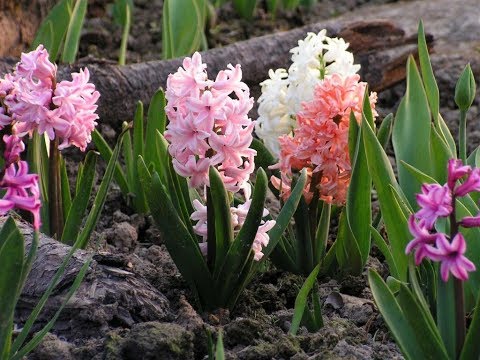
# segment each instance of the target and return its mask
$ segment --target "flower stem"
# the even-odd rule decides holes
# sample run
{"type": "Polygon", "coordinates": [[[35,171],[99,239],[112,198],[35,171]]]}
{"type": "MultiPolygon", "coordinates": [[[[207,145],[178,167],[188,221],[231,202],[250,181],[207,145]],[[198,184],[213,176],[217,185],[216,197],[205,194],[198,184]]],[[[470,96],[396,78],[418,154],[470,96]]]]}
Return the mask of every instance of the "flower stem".
{"type": "Polygon", "coordinates": [[[456,330],[456,350],[457,358],[459,358],[465,341],[466,333],[465,306],[464,308],[464,295],[463,284],[462,280],[456,279],[455,277],[454,282],[455,304],[456,330]]]}
{"type": "MultiPolygon", "coordinates": [[[[456,348],[456,352],[457,358],[459,358],[462,350],[465,339],[466,333],[466,323],[465,316],[464,295],[463,284],[462,280],[455,278],[454,281],[454,286],[453,293],[454,291],[455,311],[455,324],[456,342],[455,340],[456,348]]],[[[452,194],[452,211],[450,217],[450,238],[452,241],[458,232],[458,224],[456,220],[456,199],[454,194],[452,194]]],[[[460,147],[460,151],[462,151],[462,147],[460,147]]]]}
{"type": "Polygon", "coordinates": [[[56,237],[60,241],[63,231],[64,220],[63,217],[63,209],[61,193],[60,160],[60,153],[58,147],[58,137],[50,142],[49,174],[48,190],[49,194],[49,204],[50,230],[52,237],[56,237]]]}
{"type": "Polygon", "coordinates": [[[466,158],[467,160],[466,153],[466,117],[467,113],[465,110],[461,110],[460,113],[459,135],[459,155],[464,164],[466,164],[466,158]]]}

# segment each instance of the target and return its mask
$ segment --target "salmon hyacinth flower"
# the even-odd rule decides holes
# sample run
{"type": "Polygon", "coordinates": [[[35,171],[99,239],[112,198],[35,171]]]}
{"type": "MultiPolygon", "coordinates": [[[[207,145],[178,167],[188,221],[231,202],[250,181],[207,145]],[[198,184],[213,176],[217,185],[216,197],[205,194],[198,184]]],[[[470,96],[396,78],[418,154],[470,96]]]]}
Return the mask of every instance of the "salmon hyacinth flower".
{"type": "Polygon", "coordinates": [[[294,128],[297,113],[302,110],[302,103],[311,101],[314,97],[315,88],[325,79],[335,74],[345,77],[351,76],[359,71],[360,65],[354,64],[353,54],[347,50],[349,45],[341,38],[333,38],[326,36],[325,28],[317,34],[313,33],[308,33],[305,39],[299,40],[298,46],[290,50],[292,63],[288,70],[283,69],[269,70],[269,78],[260,84],[263,92],[258,100],[258,117],[255,130],[258,137],[262,139],[266,147],[276,157],[280,156],[279,136],[290,134],[294,128]]]}
{"type": "MultiPolygon", "coordinates": [[[[282,174],[282,180],[272,178],[272,182],[281,192],[282,196],[285,200],[289,195],[293,173],[304,168],[310,169],[307,190],[313,194],[317,188],[321,200],[338,205],[344,205],[349,182],[351,169],[348,148],[348,133],[350,112],[354,114],[357,120],[360,122],[363,98],[367,83],[359,82],[360,77],[356,75],[345,77],[335,74],[318,84],[315,89],[313,101],[302,103],[302,109],[297,115],[297,123],[292,136],[286,135],[279,137],[280,150],[279,162],[272,168],[278,168],[282,174]]],[[[376,93],[370,93],[370,103],[375,116],[376,93]]]]}
{"type": "Polygon", "coordinates": [[[190,186],[199,187],[209,184],[208,173],[210,165],[216,167],[228,191],[236,192],[242,189],[249,191],[248,179],[254,168],[254,157],[257,152],[249,147],[253,139],[252,134],[254,123],[247,115],[253,105],[247,85],[241,81],[242,75],[240,65],[229,65],[227,69],[219,72],[215,80],[208,80],[206,68],[199,53],[195,53],[191,58],[185,58],[182,65],[175,74],[170,74],[167,80],[166,98],[168,102],[166,112],[169,119],[165,137],[170,144],[169,151],[173,159],[173,167],[179,175],[189,178],[190,186]]]}
{"type": "Polygon", "coordinates": [[[457,197],[462,197],[472,192],[480,190],[479,169],[464,165],[461,160],[450,159],[447,166],[448,175],[446,184],[442,186],[438,184],[422,184],[422,193],[416,197],[420,210],[409,217],[409,229],[414,238],[406,247],[406,253],[415,252],[415,262],[418,266],[425,257],[440,264],[440,273],[443,281],[448,281],[450,272],[456,278],[463,281],[468,280],[468,273],[476,270],[475,265],[464,255],[467,248],[465,239],[462,233],[458,231],[458,227],[480,227],[480,216],[467,217],[457,220],[455,212],[455,205],[457,197]],[[434,229],[436,223],[441,217],[450,219],[451,233],[447,235],[434,229]],[[463,183],[457,182],[463,179],[463,183]]]}
{"type": "Polygon", "coordinates": [[[13,132],[20,137],[36,131],[40,134],[46,133],[51,141],[57,137],[62,140],[59,148],[63,149],[71,145],[75,146],[85,151],[87,145],[91,140],[91,133],[97,124],[96,103],[100,95],[93,84],[89,82],[89,69],[81,69],[79,73],[72,73],[72,81],[62,81],[57,84],[56,79],[57,66],[49,60],[47,50],[40,44],[36,50],[22,54],[21,61],[17,64],[13,73],[5,76],[0,82],[0,95],[4,106],[0,115],[0,126],[12,124],[13,132]]]}

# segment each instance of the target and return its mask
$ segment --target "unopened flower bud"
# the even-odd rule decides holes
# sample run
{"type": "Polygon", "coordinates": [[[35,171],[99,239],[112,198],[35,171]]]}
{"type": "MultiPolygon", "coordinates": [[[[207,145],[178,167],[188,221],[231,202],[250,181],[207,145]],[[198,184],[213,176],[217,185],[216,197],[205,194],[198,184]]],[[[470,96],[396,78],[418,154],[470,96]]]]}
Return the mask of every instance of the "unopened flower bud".
{"type": "Polygon", "coordinates": [[[455,102],[459,108],[463,111],[467,111],[470,107],[475,99],[476,87],[474,76],[469,63],[468,63],[457,82],[455,90],[455,102]]]}

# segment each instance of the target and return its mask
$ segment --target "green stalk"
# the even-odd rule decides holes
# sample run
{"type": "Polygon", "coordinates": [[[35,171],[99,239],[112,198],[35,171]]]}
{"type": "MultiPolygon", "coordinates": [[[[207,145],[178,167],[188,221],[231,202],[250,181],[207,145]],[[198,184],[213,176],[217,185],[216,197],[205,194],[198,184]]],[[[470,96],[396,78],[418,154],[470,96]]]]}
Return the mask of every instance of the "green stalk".
{"type": "Polygon", "coordinates": [[[467,160],[466,151],[466,119],[467,111],[465,110],[461,110],[460,113],[459,135],[459,155],[464,164],[466,164],[466,158],[467,160]]]}
{"type": "MultiPolygon", "coordinates": [[[[464,293],[463,284],[462,280],[455,278],[453,284],[453,288],[455,307],[455,313],[456,353],[456,358],[459,358],[465,341],[466,333],[465,307],[464,304],[464,293]]],[[[456,200],[454,194],[452,197],[452,211],[450,216],[450,220],[451,232],[450,236],[451,242],[458,232],[458,224],[456,220],[456,200]]],[[[461,150],[465,151],[465,148],[461,146],[461,150]]],[[[463,127],[463,131],[465,131],[465,127],[463,127]]],[[[465,118],[463,115],[462,117],[464,120],[465,118]]],[[[463,126],[466,124],[463,122],[463,126]]]]}
{"type": "Polygon", "coordinates": [[[61,184],[60,161],[60,153],[58,147],[59,143],[57,135],[54,140],[50,142],[49,174],[48,193],[49,191],[49,207],[50,227],[51,235],[59,240],[62,236],[64,223],[63,214],[63,207],[61,195],[61,184]]]}
{"type": "Polygon", "coordinates": [[[130,29],[131,21],[130,7],[127,2],[126,4],[125,15],[125,22],[122,35],[119,58],[119,65],[125,65],[126,54],[128,39],[128,37],[130,29]]]}

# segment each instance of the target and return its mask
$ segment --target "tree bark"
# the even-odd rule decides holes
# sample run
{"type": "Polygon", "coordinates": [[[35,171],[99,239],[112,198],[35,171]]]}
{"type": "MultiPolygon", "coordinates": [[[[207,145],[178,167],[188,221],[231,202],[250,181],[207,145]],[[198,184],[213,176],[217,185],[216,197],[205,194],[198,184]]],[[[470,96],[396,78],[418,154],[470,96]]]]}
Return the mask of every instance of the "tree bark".
{"type": "MultiPolygon", "coordinates": [[[[171,318],[170,304],[167,298],[144,279],[129,270],[128,260],[120,255],[113,255],[98,253],[94,257],[89,269],[80,287],[65,308],[55,326],[56,330],[61,328],[64,335],[73,339],[79,334],[95,337],[109,329],[111,324],[115,324],[128,327],[139,321],[165,321],[171,318]]],[[[16,323],[23,323],[47,288],[70,248],[47,236],[41,235],[37,255],[16,308],[16,323]]],[[[73,256],[60,282],[49,299],[44,310],[36,322],[33,330],[37,331],[47,323],[62,303],[65,295],[83,265],[90,255],[87,251],[79,250],[73,256]]],[[[22,221],[16,222],[24,236],[27,248],[30,247],[33,231],[29,224],[22,221]]],[[[0,221],[2,227],[5,219],[3,216],[0,221]]]]}

